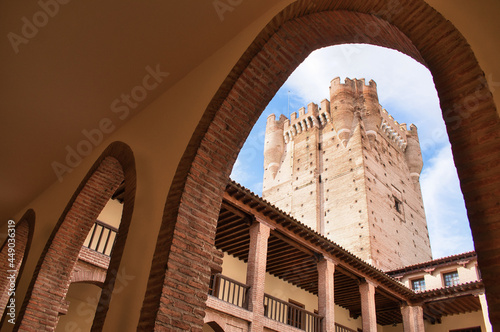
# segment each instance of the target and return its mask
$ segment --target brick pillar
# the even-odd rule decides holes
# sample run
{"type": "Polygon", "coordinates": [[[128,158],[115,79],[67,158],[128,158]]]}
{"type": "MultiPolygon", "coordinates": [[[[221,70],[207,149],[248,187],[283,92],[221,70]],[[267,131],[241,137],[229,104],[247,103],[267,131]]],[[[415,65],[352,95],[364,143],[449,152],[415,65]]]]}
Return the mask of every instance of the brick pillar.
{"type": "Polygon", "coordinates": [[[376,332],[377,330],[376,316],[375,295],[375,285],[369,281],[365,281],[359,285],[359,289],[361,296],[361,306],[362,326],[363,332],[376,332]]]}
{"type": "Polygon", "coordinates": [[[248,310],[253,311],[253,321],[251,324],[250,331],[254,332],[263,331],[264,302],[264,288],[266,267],[268,243],[268,239],[270,234],[270,226],[262,222],[257,221],[250,226],[250,244],[247,268],[247,277],[246,282],[250,287],[248,302],[248,310]]]}
{"type": "Polygon", "coordinates": [[[329,258],[324,258],[317,264],[318,270],[318,312],[323,318],[321,326],[321,331],[326,332],[335,332],[334,291],[334,279],[335,265],[329,258]]]}
{"type": "Polygon", "coordinates": [[[425,332],[423,314],[423,307],[415,305],[403,305],[401,308],[402,317],[403,321],[403,330],[406,332],[425,332]]]}

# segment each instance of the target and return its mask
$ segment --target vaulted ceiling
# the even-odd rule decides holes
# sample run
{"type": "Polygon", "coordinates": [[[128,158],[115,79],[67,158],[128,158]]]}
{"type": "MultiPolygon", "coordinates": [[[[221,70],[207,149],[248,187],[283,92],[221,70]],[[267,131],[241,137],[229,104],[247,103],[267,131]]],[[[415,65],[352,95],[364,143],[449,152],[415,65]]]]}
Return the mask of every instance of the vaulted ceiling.
{"type": "MultiPolygon", "coordinates": [[[[57,180],[53,167],[53,161],[64,161],[68,154],[68,147],[73,148],[96,128],[102,119],[108,118],[118,128],[239,34],[264,16],[268,21],[292,0],[212,1],[198,0],[176,1],[58,1],[19,1],[7,0],[0,3],[0,35],[4,36],[0,48],[0,115],[0,154],[0,207],[1,221],[10,218],[41,192],[57,180]],[[113,112],[112,102],[130,92],[148,74],[148,70],[169,74],[169,79],[157,88],[150,90],[125,119],[119,119],[120,113],[113,112]],[[216,8],[222,2],[231,6],[216,8]]],[[[463,0],[434,0],[428,2],[451,20],[469,41],[486,73],[500,82],[500,65],[496,59],[500,46],[496,32],[500,31],[500,24],[497,18],[500,5],[496,0],[483,0],[480,5],[463,0]]],[[[97,143],[100,139],[98,135],[93,137],[97,143]]]]}

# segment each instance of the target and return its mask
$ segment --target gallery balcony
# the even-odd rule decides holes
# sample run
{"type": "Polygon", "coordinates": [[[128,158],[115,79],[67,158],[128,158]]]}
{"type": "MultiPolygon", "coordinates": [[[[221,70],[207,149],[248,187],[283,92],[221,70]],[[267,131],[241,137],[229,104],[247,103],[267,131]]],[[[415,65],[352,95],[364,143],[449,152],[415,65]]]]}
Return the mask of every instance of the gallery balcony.
{"type": "MultiPolygon", "coordinates": [[[[296,328],[308,332],[321,332],[321,323],[322,317],[317,314],[306,310],[297,305],[282,300],[264,293],[264,316],[281,324],[296,328]]],[[[210,296],[216,299],[230,304],[236,307],[247,310],[248,308],[248,294],[251,287],[221,274],[214,274],[211,278],[209,293],[210,296]]],[[[238,309],[232,308],[226,306],[226,314],[234,314],[238,315],[238,309]]],[[[219,308],[224,306],[219,304],[219,308]]],[[[347,330],[338,330],[341,331],[349,331],[347,330]]]]}

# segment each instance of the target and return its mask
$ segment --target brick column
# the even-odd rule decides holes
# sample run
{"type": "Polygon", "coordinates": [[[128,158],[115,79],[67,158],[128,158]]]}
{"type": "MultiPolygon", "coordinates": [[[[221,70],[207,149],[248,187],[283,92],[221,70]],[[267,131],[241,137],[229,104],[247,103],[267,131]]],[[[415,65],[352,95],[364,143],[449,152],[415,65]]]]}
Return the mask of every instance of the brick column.
{"type": "Polygon", "coordinates": [[[335,263],[328,258],[323,258],[317,263],[318,271],[318,312],[323,318],[321,326],[321,331],[326,332],[335,332],[334,291],[334,281],[335,263]]]}
{"type": "Polygon", "coordinates": [[[247,268],[247,277],[246,282],[250,287],[248,302],[248,310],[253,311],[253,320],[251,324],[250,331],[254,332],[263,331],[264,302],[264,290],[266,266],[267,257],[268,241],[270,233],[270,226],[262,222],[257,221],[250,226],[250,244],[247,268]]]}
{"type": "Polygon", "coordinates": [[[361,306],[362,326],[363,332],[376,332],[377,330],[376,316],[375,295],[375,285],[369,281],[364,281],[359,285],[359,289],[361,296],[361,306]]]}
{"type": "Polygon", "coordinates": [[[406,332],[425,332],[423,314],[423,307],[416,305],[405,305],[401,307],[402,318],[403,320],[403,330],[406,332]]]}

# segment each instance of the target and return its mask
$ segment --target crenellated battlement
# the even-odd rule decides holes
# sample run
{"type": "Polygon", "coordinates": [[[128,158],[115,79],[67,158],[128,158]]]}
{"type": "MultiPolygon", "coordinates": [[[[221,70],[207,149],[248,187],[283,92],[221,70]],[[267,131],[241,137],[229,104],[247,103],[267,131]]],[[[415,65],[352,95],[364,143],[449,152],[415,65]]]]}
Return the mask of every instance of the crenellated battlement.
{"type": "Polygon", "coordinates": [[[307,110],[303,107],[296,112],[291,113],[289,120],[284,114],[280,116],[279,120],[276,120],[276,116],[272,113],[269,117],[268,115],[266,132],[277,130],[279,128],[283,133],[284,142],[287,143],[295,138],[296,136],[313,128],[323,128],[327,123],[331,122],[331,118],[329,110],[330,108],[330,102],[325,98],[321,103],[321,108],[316,104],[312,102],[308,104],[307,110]]]}
{"type": "Polygon", "coordinates": [[[314,129],[322,130],[329,124],[333,127],[334,133],[346,148],[356,127],[361,126],[372,147],[378,141],[383,138],[389,142],[393,147],[405,154],[413,174],[419,174],[421,167],[421,156],[416,126],[411,125],[409,131],[405,123],[400,124],[378,103],[377,84],[371,79],[367,85],[364,79],[352,79],[346,78],[343,84],[338,77],[331,81],[330,91],[331,100],[325,99],[321,101],[321,107],[312,102],[308,104],[307,109],[303,107],[290,115],[290,120],[282,114],[277,121],[275,114],[270,115],[267,120],[265,154],[265,164],[274,176],[279,168],[280,161],[287,145],[300,135],[314,129]]]}
{"type": "MultiPolygon", "coordinates": [[[[313,128],[322,128],[327,124],[333,121],[330,110],[330,100],[324,99],[321,103],[321,107],[314,103],[309,103],[307,108],[301,107],[298,111],[291,113],[290,120],[283,114],[277,121],[275,115],[271,114],[267,120],[267,127],[269,131],[279,130],[283,132],[283,137],[285,144],[292,140],[299,135],[313,128]]],[[[405,152],[407,144],[408,129],[405,123],[400,124],[391,116],[385,108],[380,111],[381,119],[376,131],[383,135],[398,148],[405,152]]],[[[360,113],[361,120],[366,122],[364,114],[360,113]]],[[[358,80],[356,81],[364,84],[364,80],[358,80]]],[[[354,82],[352,79],[348,81],[354,82]]]]}
{"type": "Polygon", "coordinates": [[[406,149],[407,143],[407,130],[406,123],[400,124],[383,108],[381,113],[382,117],[382,121],[380,125],[380,131],[386,136],[388,140],[392,142],[403,151],[406,149]]]}
{"type": "Polygon", "coordinates": [[[364,79],[354,79],[346,78],[343,84],[338,76],[331,81],[330,88],[330,111],[331,115],[334,120],[333,124],[343,145],[346,146],[351,135],[351,131],[353,124],[359,117],[363,118],[364,125],[366,133],[372,141],[376,140],[378,127],[381,121],[380,115],[381,107],[378,102],[377,85],[372,79],[367,86],[364,79]]]}
{"type": "MultiPolygon", "coordinates": [[[[292,112],[290,121],[285,121],[283,131],[283,136],[286,144],[287,143],[295,138],[296,136],[313,128],[318,128],[323,127],[326,123],[330,121],[330,115],[328,111],[325,111],[325,108],[319,109],[317,104],[311,102],[308,105],[307,110],[303,107],[299,109],[297,118],[297,112],[292,112]]],[[[322,101],[322,105],[325,105],[325,101],[326,100],[322,101]]]]}
{"type": "Polygon", "coordinates": [[[342,93],[348,93],[357,95],[368,94],[373,94],[377,95],[377,85],[375,81],[371,80],[366,85],[364,77],[360,79],[356,79],[345,78],[344,83],[342,83],[340,77],[336,77],[331,81],[330,90],[331,97],[333,100],[332,96],[342,93]]]}

